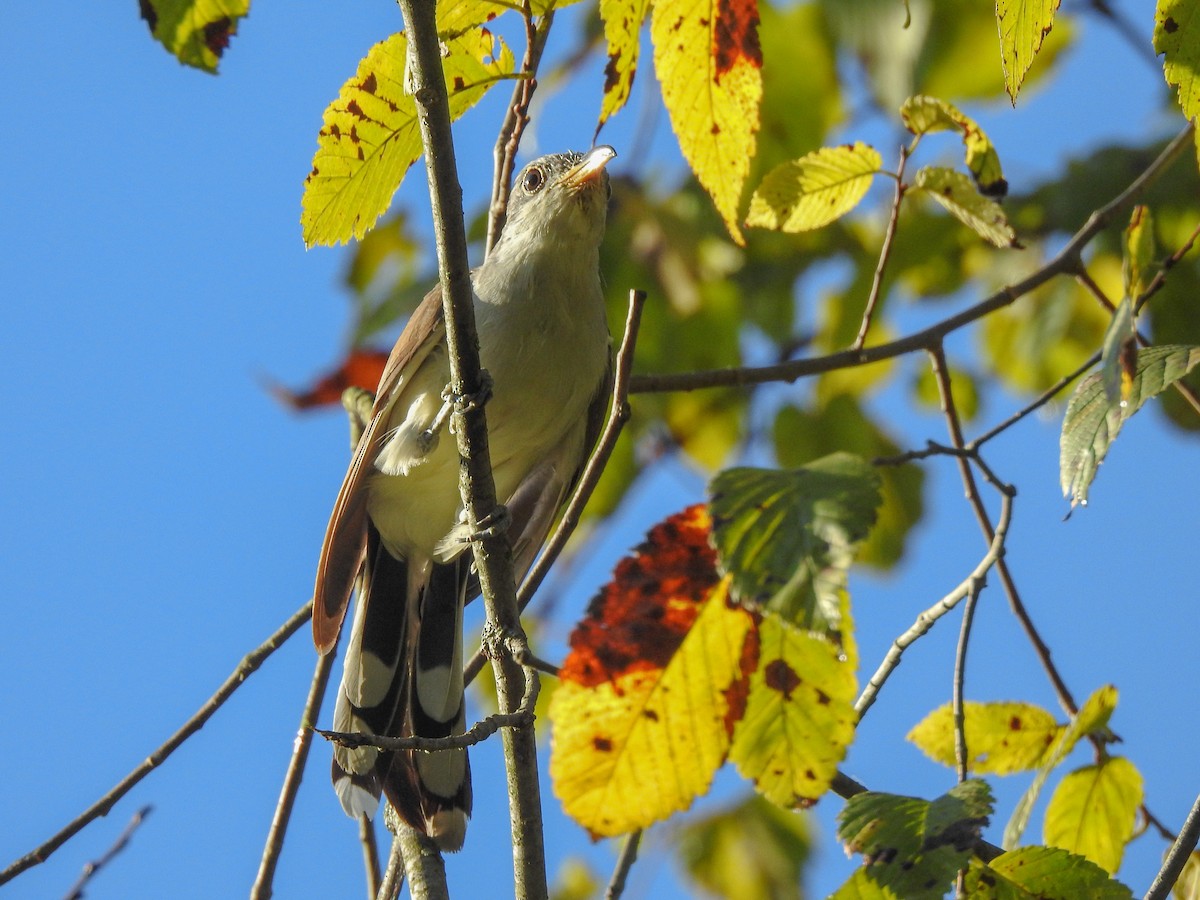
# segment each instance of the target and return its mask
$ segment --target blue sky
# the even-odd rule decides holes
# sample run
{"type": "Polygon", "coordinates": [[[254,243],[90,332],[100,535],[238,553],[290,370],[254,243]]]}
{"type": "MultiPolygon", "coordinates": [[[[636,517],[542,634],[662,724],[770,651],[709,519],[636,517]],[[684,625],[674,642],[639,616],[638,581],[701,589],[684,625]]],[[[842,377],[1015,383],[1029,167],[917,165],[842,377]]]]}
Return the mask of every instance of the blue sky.
{"type": "MultiPolygon", "coordinates": [[[[304,250],[299,231],[300,194],[324,108],[370,46],[401,26],[394,4],[359,0],[341,4],[256,4],[215,79],[181,67],[150,40],[133,4],[93,4],[48,23],[44,10],[26,4],[8,10],[0,48],[5,63],[0,274],[2,444],[10,476],[0,481],[0,590],[11,616],[0,640],[1,865],[26,852],[101,795],[190,715],[242,658],[307,598],[325,521],[347,456],[344,419],[337,413],[294,417],[260,389],[264,375],[296,385],[339,357],[347,325],[343,250],[304,250]]],[[[1123,432],[1094,489],[1091,506],[1066,522],[1057,487],[1057,417],[1033,419],[989,448],[989,463],[1020,489],[1008,560],[1068,682],[1080,698],[1110,680],[1122,690],[1114,727],[1146,778],[1147,801],[1164,822],[1179,825],[1196,792],[1193,761],[1200,730],[1187,698],[1200,673],[1188,608],[1194,601],[1195,445],[1147,409],[1123,432]]],[[[277,653],[202,731],[104,818],[5,890],[12,897],[60,896],[143,803],[156,807],[129,850],[95,880],[91,897],[243,896],[253,878],[315,658],[303,634],[277,653]]],[[[1140,140],[1178,127],[1158,114],[1159,81],[1108,31],[1088,22],[1050,90],[1032,91],[1015,111],[1000,105],[972,110],[998,145],[1015,189],[1052,170],[1055,162],[1102,139],[1140,140]]],[[[864,668],[872,669],[894,637],[970,570],[984,550],[950,463],[931,464],[927,515],[904,567],[885,578],[858,576],[853,584],[864,668]]],[[[951,774],[930,764],[901,737],[925,711],[947,700],[957,619],[914,648],[864,723],[845,769],[880,790],[934,796],[952,785],[951,774]]],[[[360,895],[357,836],[326,785],[326,748],[316,747],[276,882],[277,897],[360,895]]],[[[1026,699],[1054,707],[1053,697],[996,589],[987,591],[980,609],[967,693],[977,699],[1026,699]]],[[[675,468],[644,485],[569,590],[581,607],[612,564],[656,519],[703,495],[700,476],[675,468]]],[[[598,72],[570,98],[552,96],[534,126],[541,150],[587,145],[599,105],[598,72]]],[[[507,92],[498,90],[456,132],[468,207],[484,202],[494,133],[507,92]]],[[[506,825],[475,819],[466,851],[448,862],[452,891],[494,886],[508,859],[506,825]]],[[[841,802],[831,797],[817,807],[821,836],[811,891],[824,896],[850,871],[829,826],[841,802]]],[[[583,853],[604,873],[614,854],[552,811],[548,845],[552,868],[569,853],[583,853]]],[[[502,806],[501,764],[494,743],[473,754],[478,811],[502,806]]],[[[669,897],[683,890],[661,857],[635,868],[630,897],[669,897]]],[[[1140,894],[1156,868],[1164,845],[1147,835],[1131,849],[1124,877],[1140,894]]],[[[939,417],[907,412],[898,420],[908,446],[945,436],[939,417]]],[[[619,150],[631,144],[637,117],[630,110],[603,134],[619,150]]],[[[661,118],[649,158],[674,166],[669,128],[661,118]]],[[[1025,781],[998,781],[1000,825],[1025,781]]],[[[736,792],[737,779],[723,772],[709,810],[736,792]]],[[[1001,397],[983,413],[990,424],[1021,403],[1001,397]]],[[[1146,4],[1124,3],[1148,33],[1146,4]]],[[[408,201],[425,189],[418,176],[401,188],[408,201]]],[[[669,840],[669,827],[651,833],[650,846],[669,840]]]]}

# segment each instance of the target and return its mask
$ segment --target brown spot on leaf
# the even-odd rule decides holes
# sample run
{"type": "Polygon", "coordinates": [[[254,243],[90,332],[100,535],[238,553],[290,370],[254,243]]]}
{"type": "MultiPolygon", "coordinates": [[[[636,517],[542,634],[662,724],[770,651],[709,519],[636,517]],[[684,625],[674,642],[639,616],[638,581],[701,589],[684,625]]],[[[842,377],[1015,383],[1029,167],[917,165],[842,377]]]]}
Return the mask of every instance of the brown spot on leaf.
{"type": "Polygon", "coordinates": [[[756,0],[718,0],[713,32],[713,56],[715,65],[714,78],[718,84],[722,76],[743,61],[755,68],[762,68],[762,54],[758,34],[759,17],[756,0]]]}
{"type": "Polygon", "coordinates": [[[612,739],[602,736],[597,736],[593,738],[593,748],[599,752],[611,752],[613,748],[612,739]]]}
{"type": "Polygon", "coordinates": [[[1173,34],[1178,30],[1179,26],[1173,17],[1167,16],[1163,21],[1163,28],[1166,33],[1173,34]]]}
{"type": "Polygon", "coordinates": [[[347,112],[356,117],[363,120],[367,120],[367,117],[359,105],[355,100],[351,99],[347,104],[346,108],[347,112]]]}
{"type": "Polygon", "coordinates": [[[646,709],[642,711],[642,716],[647,719],[655,722],[659,721],[659,717],[658,713],[654,710],[650,709],[646,709]]]}
{"type": "Polygon", "coordinates": [[[788,663],[781,659],[776,659],[768,663],[764,671],[765,684],[770,688],[783,694],[785,700],[790,700],[791,694],[802,681],[788,663]]]}
{"type": "Polygon", "coordinates": [[[462,76],[456,75],[453,81],[453,91],[458,92],[464,90],[466,86],[466,82],[462,76]]]}
{"type": "Polygon", "coordinates": [[[1023,721],[1019,716],[1013,715],[1010,719],[1008,726],[1012,731],[1020,731],[1023,727],[1023,721]]]}
{"type": "Polygon", "coordinates": [[[235,31],[232,20],[228,17],[222,17],[205,25],[203,31],[205,44],[212,53],[219,58],[227,48],[230,42],[230,37],[235,31]]]}
{"type": "Polygon", "coordinates": [[[369,73],[367,76],[359,86],[364,92],[374,95],[377,89],[377,80],[374,73],[369,73]]]}
{"type": "Polygon", "coordinates": [[[610,94],[617,86],[620,80],[620,73],[617,67],[618,61],[621,57],[621,51],[617,48],[608,58],[605,67],[605,80],[603,88],[603,94],[610,94]]]}

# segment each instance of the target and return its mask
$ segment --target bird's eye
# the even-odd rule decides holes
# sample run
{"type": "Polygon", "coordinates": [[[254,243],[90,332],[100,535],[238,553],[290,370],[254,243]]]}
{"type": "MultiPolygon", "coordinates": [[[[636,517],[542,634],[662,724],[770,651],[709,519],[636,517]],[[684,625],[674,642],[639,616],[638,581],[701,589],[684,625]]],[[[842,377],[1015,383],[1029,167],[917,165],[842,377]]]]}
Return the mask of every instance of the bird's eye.
{"type": "Polygon", "coordinates": [[[524,175],[521,182],[522,187],[526,193],[533,194],[537,192],[544,186],[545,180],[544,172],[539,167],[532,167],[524,175]]]}

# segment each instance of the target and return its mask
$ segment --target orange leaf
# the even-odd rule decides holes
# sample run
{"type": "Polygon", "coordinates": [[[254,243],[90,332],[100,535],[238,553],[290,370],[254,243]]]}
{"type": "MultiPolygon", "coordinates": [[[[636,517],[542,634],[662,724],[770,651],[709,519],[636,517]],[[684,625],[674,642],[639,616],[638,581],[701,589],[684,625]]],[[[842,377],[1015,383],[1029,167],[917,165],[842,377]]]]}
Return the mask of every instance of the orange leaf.
{"type": "Polygon", "coordinates": [[[267,383],[267,388],[277,401],[295,410],[309,409],[338,403],[344,390],[349,387],[356,386],[373,392],[377,387],[389,354],[387,352],[359,348],[353,350],[337,368],[321,376],[308,388],[294,391],[273,382],[267,383]]]}

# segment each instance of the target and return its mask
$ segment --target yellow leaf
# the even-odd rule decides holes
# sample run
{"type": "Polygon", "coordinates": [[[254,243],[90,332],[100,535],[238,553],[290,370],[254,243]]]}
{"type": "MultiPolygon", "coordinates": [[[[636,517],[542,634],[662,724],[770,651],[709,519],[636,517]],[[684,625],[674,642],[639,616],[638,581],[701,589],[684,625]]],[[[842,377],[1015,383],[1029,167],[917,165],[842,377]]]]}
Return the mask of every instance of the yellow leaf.
{"type": "Polygon", "coordinates": [[[555,693],[549,715],[554,725],[550,771],[556,793],[568,814],[595,835],[612,836],[646,827],[688,807],[695,798],[707,790],[730,745],[725,721],[730,711],[727,689],[740,678],[740,653],[752,623],[750,613],[727,605],[728,585],[723,580],[709,596],[676,653],[661,670],[634,670],[592,688],[564,680],[555,693]]]}
{"type": "Polygon", "coordinates": [[[1007,91],[1014,105],[1021,86],[1034,58],[1042,47],[1043,40],[1052,28],[1054,16],[1062,0],[996,0],[996,13],[1001,49],[1001,57],[1007,91]]]}
{"type": "Polygon", "coordinates": [[[938,167],[925,167],[918,172],[912,187],[925,193],[942,206],[961,222],[997,247],[1019,246],[1015,234],[1002,209],[998,204],[979,194],[969,178],[960,172],[938,167]]]}
{"type": "Polygon", "coordinates": [[[881,170],[882,160],[874,148],[862,143],[849,146],[822,148],[796,160],[779,165],[766,176],[753,195],[746,224],[794,233],[820,228],[834,221],[854,208],[870,188],[874,174],[881,170]]]}
{"type": "MultiPolygon", "coordinates": [[[[1043,764],[1048,752],[1065,729],[1049,711],[1031,704],[1008,702],[981,703],[968,701],[964,705],[964,726],[968,756],[968,767],[972,772],[1005,775],[1036,768],[1043,764]]],[[[954,728],[952,707],[948,704],[932,712],[909,732],[907,738],[935,761],[948,766],[956,765],[954,728]]]]}
{"type": "Polygon", "coordinates": [[[249,0],[141,0],[141,12],[153,36],[183,63],[214,74],[231,37],[236,34],[238,20],[249,14],[249,0]]]}
{"type": "MultiPolygon", "coordinates": [[[[422,151],[414,100],[404,90],[407,38],[400,32],[374,46],[359,66],[356,75],[344,84],[337,99],[326,109],[311,173],[306,178],[302,201],[301,227],[306,245],[339,243],[363,236],[384,212],[409,167],[418,159],[422,151]]],[[[448,90],[451,119],[458,118],[477,101],[497,79],[512,73],[515,60],[506,45],[484,28],[475,28],[443,42],[443,69],[448,90]]]]}
{"type": "Polygon", "coordinates": [[[728,582],[717,575],[716,555],[709,543],[711,524],[706,508],[699,503],[655,526],[635,554],[622,560],[571,636],[571,650],[560,671],[561,679],[548,711],[553,727],[550,773],[566,812],[595,835],[612,836],[647,826],[685,808],[706,789],[727,754],[732,727],[744,708],[748,669],[754,667],[753,616],[729,603],[728,582]]]}
{"type": "Polygon", "coordinates": [[[856,690],[854,666],[829,638],[798,628],[779,616],[766,613],[759,626],[760,651],[758,668],[751,678],[745,713],[734,731],[730,757],[742,775],[753,780],[758,791],[775,804],[790,808],[814,801],[825,792],[854,735],[856,717],[852,706],[856,690]]]}
{"type": "Polygon", "coordinates": [[[1124,232],[1123,270],[1125,286],[1125,296],[1131,300],[1137,300],[1146,290],[1151,279],[1150,270],[1154,261],[1155,246],[1153,218],[1149,207],[1139,204],[1134,207],[1129,223],[1124,232]]]}
{"type": "Polygon", "coordinates": [[[907,129],[917,135],[940,131],[953,130],[961,134],[966,153],[966,163],[972,174],[981,193],[990,196],[1004,196],[1007,192],[1007,183],[1003,177],[998,155],[990,140],[974,120],[946,101],[918,94],[906,100],[900,111],[902,119],[907,129]]]}
{"type": "Polygon", "coordinates": [[[1167,82],[1178,90],[1178,101],[1187,119],[1193,119],[1200,114],[1200,78],[1196,77],[1200,69],[1200,8],[1191,0],[1158,0],[1155,16],[1153,43],[1156,54],[1164,54],[1164,74],[1167,82]]]}
{"type": "Polygon", "coordinates": [[[628,99],[636,71],[639,53],[641,29],[650,7],[650,0],[600,0],[599,10],[607,43],[607,62],[605,68],[605,79],[598,128],[623,107],[628,99]]]}
{"type": "Polygon", "coordinates": [[[1121,757],[1108,757],[1099,764],[1086,766],[1067,775],[1055,791],[1046,809],[1044,829],[1044,840],[1046,844],[1064,849],[1089,859],[1110,873],[1115,873],[1119,868],[1126,844],[1132,836],[1137,812],[1143,797],[1142,778],[1135,765],[1121,757]]]}
{"type": "Polygon", "coordinates": [[[663,98],[682,152],[699,181],[712,198],[733,239],[740,245],[745,242],[738,224],[741,197],[755,148],[754,138],[760,123],[762,56],[757,32],[759,20],[756,0],[656,0],[653,9],[651,27],[656,72],[661,83],[663,98]]]}

